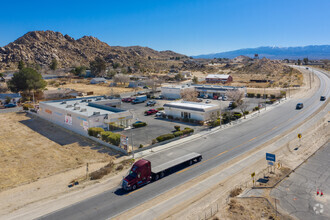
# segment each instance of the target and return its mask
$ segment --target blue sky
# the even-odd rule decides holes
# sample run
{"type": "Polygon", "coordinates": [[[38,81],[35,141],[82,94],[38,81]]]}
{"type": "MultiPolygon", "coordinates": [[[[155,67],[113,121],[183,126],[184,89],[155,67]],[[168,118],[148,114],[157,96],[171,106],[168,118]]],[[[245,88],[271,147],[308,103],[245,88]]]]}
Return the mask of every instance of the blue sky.
{"type": "Polygon", "coordinates": [[[0,3],[2,9],[0,15],[0,46],[4,46],[18,38],[29,31],[38,30],[52,30],[67,34],[77,39],[85,35],[96,37],[112,46],[130,46],[135,45],[146,46],[158,50],[171,50],[188,55],[195,55],[227,51],[237,49],[264,46],[296,46],[330,44],[330,0],[324,0],[177,0],[139,0],[131,1],[125,0],[109,1],[69,1],[27,1],[4,1],[0,3]]]}

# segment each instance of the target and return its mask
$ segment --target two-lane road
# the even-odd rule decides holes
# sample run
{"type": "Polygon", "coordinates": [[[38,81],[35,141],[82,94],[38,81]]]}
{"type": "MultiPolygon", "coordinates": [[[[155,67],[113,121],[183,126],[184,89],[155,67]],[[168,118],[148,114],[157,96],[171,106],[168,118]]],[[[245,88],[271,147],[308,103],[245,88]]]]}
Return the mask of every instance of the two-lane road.
{"type": "MultiPolygon", "coordinates": [[[[252,120],[248,120],[237,126],[231,127],[211,134],[196,140],[181,144],[176,148],[189,152],[197,152],[203,154],[203,161],[193,166],[189,167],[130,193],[124,193],[120,188],[114,188],[101,194],[55,212],[42,217],[42,219],[108,219],[137,206],[153,198],[206,172],[266,142],[274,137],[283,133],[303,121],[320,107],[324,103],[319,100],[321,95],[329,96],[330,79],[319,71],[315,70],[313,71],[320,79],[320,87],[314,95],[308,98],[297,100],[292,100],[269,111],[252,120]],[[304,102],[304,108],[296,111],[295,107],[298,102],[304,102]]],[[[169,149],[155,154],[170,154],[173,150],[169,149]]]]}

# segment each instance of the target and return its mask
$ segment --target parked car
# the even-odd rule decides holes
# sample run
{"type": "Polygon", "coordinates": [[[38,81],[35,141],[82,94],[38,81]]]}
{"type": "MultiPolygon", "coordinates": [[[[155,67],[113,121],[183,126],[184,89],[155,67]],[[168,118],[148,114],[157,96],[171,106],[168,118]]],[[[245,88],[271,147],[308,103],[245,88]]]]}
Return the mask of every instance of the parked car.
{"type": "Polygon", "coordinates": [[[325,101],[326,99],[326,97],[325,96],[321,96],[320,99],[320,101],[325,101]]]}
{"type": "Polygon", "coordinates": [[[296,105],[296,109],[302,109],[303,107],[303,103],[299,103],[296,105]]]}
{"type": "Polygon", "coordinates": [[[211,101],[210,100],[206,100],[205,104],[206,103],[211,103],[211,101]]]}
{"type": "Polygon", "coordinates": [[[17,105],[12,103],[10,103],[3,106],[6,108],[10,108],[17,107],[17,105]]]}
{"type": "Polygon", "coordinates": [[[146,111],[146,115],[150,115],[155,114],[158,112],[156,109],[148,109],[150,110],[146,111]]]}
{"type": "Polygon", "coordinates": [[[166,114],[165,113],[164,111],[158,111],[155,116],[157,117],[161,117],[166,114]]]}
{"type": "Polygon", "coordinates": [[[202,99],[198,99],[197,102],[203,102],[203,100],[202,99]]]}
{"type": "Polygon", "coordinates": [[[133,127],[134,125],[135,124],[144,123],[141,121],[137,121],[133,123],[133,127]]]}
{"type": "Polygon", "coordinates": [[[128,98],[124,98],[123,97],[122,102],[131,102],[136,98],[132,98],[130,97],[128,98]]]}
{"type": "Polygon", "coordinates": [[[206,99],[208,98],[208,95],[204,95],[203,98],[206,99]]]}
{"type": "Polygon", "coordinates": [[[153,100],[149,100],[146,104],[146,106],[154,106],[156,103],[157,102],[153,100]]]}
{"type": "Polygon", "coordinates": [[[148,89],[148,86],[144,86],[143,89],[148,89]]]}
{"type": "Polygon", "coordinates": [[[223,96],[222,99],[223,101],[227,101],[228,99],[228,97],[227,96],[223,96]]]}

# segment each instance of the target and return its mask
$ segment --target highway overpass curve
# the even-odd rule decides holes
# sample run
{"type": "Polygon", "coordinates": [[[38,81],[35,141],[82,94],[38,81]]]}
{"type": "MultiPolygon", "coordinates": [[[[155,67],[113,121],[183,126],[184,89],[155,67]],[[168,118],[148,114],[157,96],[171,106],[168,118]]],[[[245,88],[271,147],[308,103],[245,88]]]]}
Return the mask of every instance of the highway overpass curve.
{"type": "MultiPolygon", "coordinates": [[[[241,124],[212,134],[208,136],[181,145],[177,147],[179,151],[196,152],[203,154],[203,162],[181,172],[170,175],[158,181],[143,187],[139,190],[126,194],[118,187],[60,210],[41,217],[41,219],[104,219],[108,219],[137,206],[157,196],[206,172],[211,169],[240,155],[266,142],[276,136],[283,133],[304,120],[319,108],[324,102],[319,101],[321,95],[325,95],[329,98],[330,79],[319,71],[314,70],[314,72],[320,79],[320,87],[312,97],[298,100],[291,100],[284,104],[277,107],[271,111],[262,114],[257,118],[247,121],[241,124]],[[304,108],[300,110],[295,110],[295,105],[299,102],[304,102],[304,108]]],[[[156,154],[171,154],[174,149],[169,149],[156,154]]]]}

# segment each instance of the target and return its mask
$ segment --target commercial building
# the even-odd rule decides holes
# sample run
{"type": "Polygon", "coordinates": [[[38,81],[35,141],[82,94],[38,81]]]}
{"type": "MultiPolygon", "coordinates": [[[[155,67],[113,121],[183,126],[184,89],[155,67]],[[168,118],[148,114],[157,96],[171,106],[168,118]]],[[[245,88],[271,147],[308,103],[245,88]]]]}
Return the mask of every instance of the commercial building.
{"type": "Polygon", "coordinates": [[[207,85],[193,85],[196,90],[198,94],[198,98],[199,97],[205,98],[203,97],[212,98],[217,98],[221,96],[225,96],[228,91],[236,91],[236,90],[244,92],[244,94],[245,96],[247,91],[246,87],[241,87],[225,86],[207,85]]]}
{"type": "Polygon", "coordinates": [[[209,74],[205,79],[207,83],[224,83],[222,84],[228,83],[233,81],[233,80],[232,76],[228,75],[218,74],[209,74]]]}
{"type": "Polygon", "coordinates": [[[72,99],[47,101],[39,103],[38,115],[43,118],[68,129],[82,134],[86,134],[88,129],[92,127],[100,127],[106,130],[112,130],[115,128],[127,128],[131,123],[132,115],[129,111],[120,109],[115,107],[120,106],[121,101],[116,99],[108,99],[101,96],[96,96],[94,97],[89,97],[72,99]]]}
{"type": "Polygon", "coordinates": [[[221,96],[225,96],[228,91],[237,90],[243,91],[245,95],[246,93],[246,87],[237,87],[227,86],[207,85],[200,85],[194,84],[196,85],[192,85],[186,84],[188,85],[177,85],[161,87],[161,91],[162,95],[165,99],[180,99],[181,97],[182,92],[186,89],[190,88],[194,88],[197,92],[198,93],[198,97],[203,98],[216,98],[221,96]]]}
{"type": "Polygon", "coordinates": [[[220,106],[212,104],[208,104],[193,102],[172,102],[170,103],[164,104],[164,108],[166,116],[172,116],[173,118],[186,119],[193,119],[199,121],[207,121],[220,115],[220,106]]]}
{"type": "Polygon", "coordinates": [[[179,99],[181,98],[181,94],[185,89],[192,88],[194,88],[189,85],[170,85],[172,86],[167,86],[161,87],[161,92],[162,96],[166,99],[179,99]]]}

